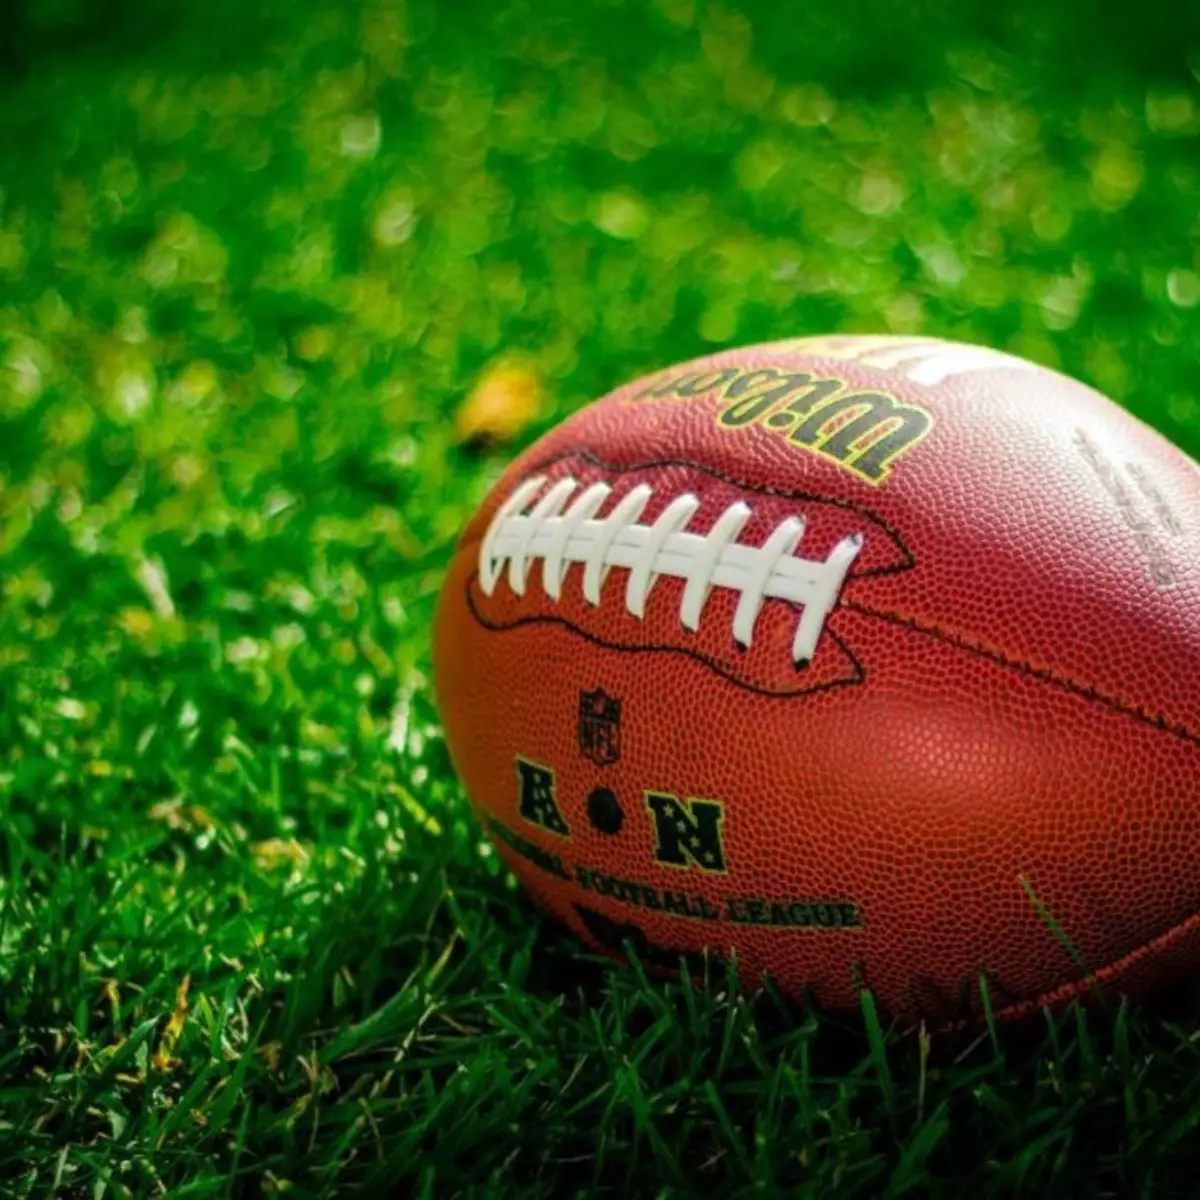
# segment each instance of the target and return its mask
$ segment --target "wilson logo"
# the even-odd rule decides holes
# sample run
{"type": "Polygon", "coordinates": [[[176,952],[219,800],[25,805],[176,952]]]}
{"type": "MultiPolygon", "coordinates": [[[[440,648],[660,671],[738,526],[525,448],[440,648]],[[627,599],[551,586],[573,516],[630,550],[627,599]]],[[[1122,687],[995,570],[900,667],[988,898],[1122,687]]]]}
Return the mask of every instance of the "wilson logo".
{"type": "Polygon", "coordinates": [[[842,379],[769,367],[750,369],[731,367],[701,371],[659,383],[639,394],[637,400],[683,398],[714,394],[718,397],[717,424],[726,431],[736,431],[758,425],[794,447],[827,458],[876,487],[887,480],[896,461],[925,438],[932,426],[932,416],[923,408],[901,402],[882,391],[851,389],[842,379]]]}

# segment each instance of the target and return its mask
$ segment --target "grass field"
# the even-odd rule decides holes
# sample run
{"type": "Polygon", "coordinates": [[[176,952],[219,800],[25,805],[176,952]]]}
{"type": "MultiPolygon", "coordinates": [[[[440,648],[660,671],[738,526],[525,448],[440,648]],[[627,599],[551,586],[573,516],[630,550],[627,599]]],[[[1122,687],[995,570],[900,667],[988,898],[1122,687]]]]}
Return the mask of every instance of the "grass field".
{"type": "Polygon", "coordinates": [[[59,0],[13,16],[0,89],[0,1190],[15,1196],[408,1195],[1195,1196],[1200,1154],[1200,991],[1190,985],[1148,1010],[1114,1006],[960,1043],[900,1034],[873,1015],[836,1020],[742,993],[718,968],[705,984],[661,984],[597,960],[540,920],[488,850],[450,770],[431,698],[427,624],[454,535],[512,452],[564,414],[630,376],[721,345],[829,330],[919,331],[984,341],[1060,367],[1108,391],[1195,454],[1200,451],[1200,23],[1182,7],[879,2],[580,4],[516,3],[105,5],[59,0]],[[458,445],[454,415],[481,373],[514,355],[543,403],[513,442],[485,451],[458,445]]]}

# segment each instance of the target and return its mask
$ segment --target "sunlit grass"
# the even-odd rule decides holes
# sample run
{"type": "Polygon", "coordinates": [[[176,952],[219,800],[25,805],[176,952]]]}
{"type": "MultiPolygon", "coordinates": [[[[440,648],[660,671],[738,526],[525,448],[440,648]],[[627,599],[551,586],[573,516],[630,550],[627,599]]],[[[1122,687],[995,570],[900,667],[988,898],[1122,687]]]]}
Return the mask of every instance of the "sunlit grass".
{"type": "Polygon", "coordinates": [[[633,375],[721,345],[836,330],[939,333],[1003,347],[1087,378],[1196,453],[1200,108],[1185,37],[1079,10],[959,5],[925,21],[888,5],[727,8],[669,0],[625,8],[411,4],[263,7],[239,40],[237,8],[122,10],[70,47],[76,5],[21,33],[35,53],[0,95],[0,1174],[14,1195],[402,1192],[422,1194],[798,1190],[803,1195],[1126,1194],[1145,1178],[1186,1194],[1200,1109],[1190,995],[1159,1011],[1080,1016],[968,1045],[896,1035],[873,1009],[837,1022],[739,992],[716,963],[705,983],[662,984],[601,964],[538,920],[485,845],[449,767],[431,699],[427,623],[454,536],[514,449],[594,395],[633,375]],[[1105,56],[1080,64],[1077,38],[1105,56]]]}

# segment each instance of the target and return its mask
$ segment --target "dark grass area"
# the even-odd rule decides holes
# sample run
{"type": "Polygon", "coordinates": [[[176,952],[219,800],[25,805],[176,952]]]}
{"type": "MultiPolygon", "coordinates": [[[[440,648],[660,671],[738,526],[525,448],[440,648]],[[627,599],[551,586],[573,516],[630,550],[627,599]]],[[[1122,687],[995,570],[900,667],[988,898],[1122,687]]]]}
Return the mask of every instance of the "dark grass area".
{"type": "Polygon", "coordinates": [[[624,378],[721,345],[839,329],[931,333],[984,341],[1059,367],[1101,386],[1195,454],[1199,451],[1200,11],[1183,6],[806,4],[548,4],[208,5],[60,2],[19,7],[8,30],[0,97],[0,1168],[6,1195],[404,1194],[1195,1195],[1200,1115],[1200,999],[1189,985],[1149,1009],[1103,1008],[965,1041],[903,1034],[872,1014],[836,1019],[742,993],[717,964],[703,983],[662,984],[598,961],[539,920],[486,847],[448,765],[430,695],[427,624],[454,535],[515,447],[483,453],[458,446],[452,417],[482,368],[517,350],[547,396],[523,440],[624,378]]]}

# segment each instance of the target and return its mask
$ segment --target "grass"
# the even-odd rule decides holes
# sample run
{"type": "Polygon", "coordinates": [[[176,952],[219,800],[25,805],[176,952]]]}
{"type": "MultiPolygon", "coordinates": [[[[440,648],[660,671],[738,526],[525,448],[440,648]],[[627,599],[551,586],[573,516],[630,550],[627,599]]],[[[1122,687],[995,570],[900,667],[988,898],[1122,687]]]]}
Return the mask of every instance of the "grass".
{"type": "Polygon", "coordinates": [[[407,1195],[1193,1195],[1200,1121],[1200,996],[1191,984],[1151,1007],[1078,1012],[962,1042],[892,1030],[873,1009],[840,1019],[747,993],[716,963],[705,981],[664,984],[600,961],[538,919],[489,851],[450,770],[430,692],[427,623],[454,534],[518,444],[624,378],[720,345],[834,329],[916,331],[983,340],[1087,378],[1198,453],[1200,26],[1183,8],[848,2],[630,5],[438,4],[144,5],[57,0],[13,17],[0,100],[0,1179],[12,1196],[407,1195]],[[516,443],[481,452],[458,444],[453,417],[480,372],[516,353],[545,400],[516,443]]]}

